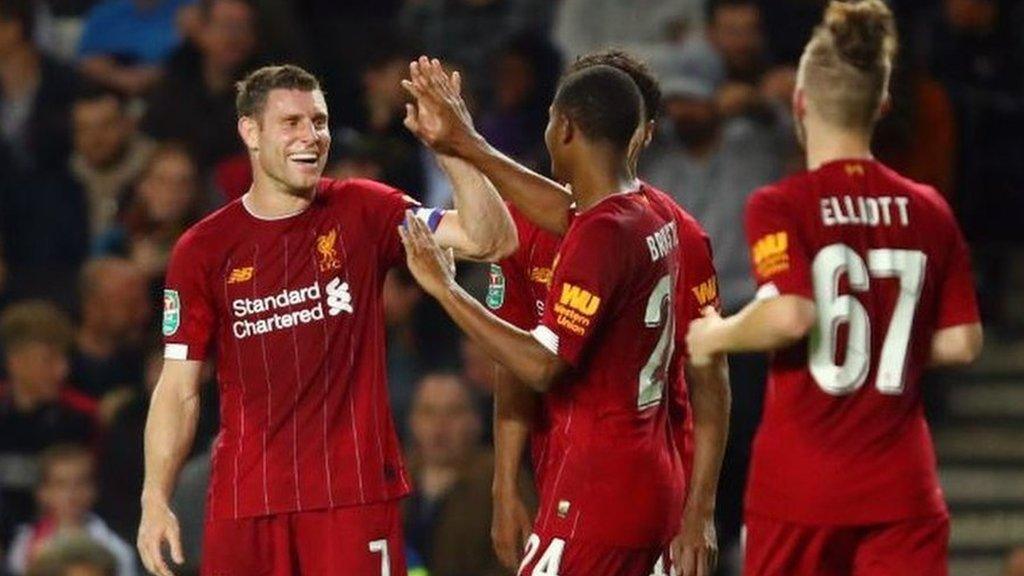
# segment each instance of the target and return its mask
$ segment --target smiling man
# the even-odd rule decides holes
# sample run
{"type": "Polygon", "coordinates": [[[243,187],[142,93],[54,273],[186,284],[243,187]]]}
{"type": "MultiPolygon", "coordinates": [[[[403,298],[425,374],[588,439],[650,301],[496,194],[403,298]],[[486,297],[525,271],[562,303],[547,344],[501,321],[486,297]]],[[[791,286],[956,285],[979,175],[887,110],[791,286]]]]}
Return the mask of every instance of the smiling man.
{"type": "Polygon", "coordinates": [[[316,78],[296,66],[275,66],[256,70],[237,86],[238,131],[249,151],[255,180],[249,192],[191,228],[179,241],[171,258],[164,297],[165,365],[153,396],[146,432],[146,474],[138,547],[147,569],[158,575],[172,574],[162,556],[165,540],[176,563],[183,562],[178,524],[168,504],[179,468],[191,445],[197,419],[200,371],[204,358],[217,356],[222,430],[214,449],[202,562],[203,575],[406,574],[397,501],[410,491],[387,401],[382,290],[385,271],[405,257],[395,230],[411,207],[441,243],[463,258],[494,261],[516,249],[516,232],[506,208],[489,182],[466,164],[440,158],[454,185],[457,211],[425,210],[391,187],[368,180],[337,181],[321,178],[330,145],[327,106],[316,78]]]}

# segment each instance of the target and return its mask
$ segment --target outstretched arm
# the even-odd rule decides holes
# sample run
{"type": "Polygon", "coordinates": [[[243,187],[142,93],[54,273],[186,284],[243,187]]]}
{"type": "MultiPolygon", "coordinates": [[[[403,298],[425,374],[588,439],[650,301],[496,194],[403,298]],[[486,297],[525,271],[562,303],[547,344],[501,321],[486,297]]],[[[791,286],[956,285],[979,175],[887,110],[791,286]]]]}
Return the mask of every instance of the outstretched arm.
{"type": "Polygon", "coordinates": [[[410,79],[403,81],[403,87],[415,97],[417,104],[407,106],[418,111],[418,121],[414,123],[406,122],[406,127],[437,153],[462,158],[484,174],[494,185],[503,197],[517,206],[526,217],[542,228],[561,235],[567,230],[572,199],[568,189],[518,163],[491,146],[475,129],[470,115],[461,94],[461,79],[458,71],[448,77],[439,61],[421,57],[410,64],[410,79]]]}
{"type": "Polygon", "coordinates": [[[816,309],[813,302],[801,296],[783,295],[770,298],[754,300],[732,317],[722,318],[712,309],[705,310],[704,317],[693,321],[687,336],[687,343],[694,365],[708,365],[717,354],[733,352],[764,352],[784,348],[804,338],[814,325],[816,318],[816,309]]]}
{"type": "Polygon", "coordinates": [[[455,210],[447,212],[435,231],[436,238],[442,246],[451,247],[458,258],[480,261],[496,261],[514,252],[518,244],[516,228],[507,207],[487,178],[469,164],[458,158],[439,156],[439,162],[453,184],[455,210]]]}

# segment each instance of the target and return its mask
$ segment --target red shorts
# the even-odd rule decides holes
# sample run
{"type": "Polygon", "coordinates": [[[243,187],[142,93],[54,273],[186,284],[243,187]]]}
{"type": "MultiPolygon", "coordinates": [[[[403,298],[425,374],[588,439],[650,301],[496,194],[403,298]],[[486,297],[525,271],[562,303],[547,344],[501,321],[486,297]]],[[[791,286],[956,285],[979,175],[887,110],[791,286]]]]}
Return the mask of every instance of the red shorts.
{"type": "Polygon", "coordinates": [[[406,567],[398,501],[375,504],[229,520],[207,520],[205,524],[201,574],[205,576],[318,576],[325,575],[406,576],[406,567]]]}
{"type": "Polygon", "coordinates": [[[527,543],[523,560],[518,571],[518,576],[596,576],[600,575],[629,576],[651,576],[655,571],[655,566],[664,551],[661,547],[646,549],[621,547],[586,541],[570,540],[548,536],[532,534],[527,543]]]}
{"type": "Polygon", "coordinates": [[[948,576],[947,556],[949,536],[949,518],[940,516],[864,526],[815,526],[789,523],[749,514],[746,520],[746,540],[743,576],[902,576],[913,575],[948,576]]]}

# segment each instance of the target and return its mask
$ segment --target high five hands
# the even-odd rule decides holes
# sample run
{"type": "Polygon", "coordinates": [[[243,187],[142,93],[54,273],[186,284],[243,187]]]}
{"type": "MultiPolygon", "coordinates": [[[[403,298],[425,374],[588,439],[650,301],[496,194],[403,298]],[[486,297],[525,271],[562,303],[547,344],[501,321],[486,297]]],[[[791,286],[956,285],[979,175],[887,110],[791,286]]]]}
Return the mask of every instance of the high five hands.
{"type": "Polygon", "coordinates": [[[471,115],[461,94],[461,76],[458,72],[446,73],[439,60],[422,56],[417,60],[410,63],[410,78],[402,81],[402,87],[413,96],[415,102],[406,104],[405,126],[425,144],[437,153],[458,157],[465,147],[480,138],[474,127],[471,115]]]}

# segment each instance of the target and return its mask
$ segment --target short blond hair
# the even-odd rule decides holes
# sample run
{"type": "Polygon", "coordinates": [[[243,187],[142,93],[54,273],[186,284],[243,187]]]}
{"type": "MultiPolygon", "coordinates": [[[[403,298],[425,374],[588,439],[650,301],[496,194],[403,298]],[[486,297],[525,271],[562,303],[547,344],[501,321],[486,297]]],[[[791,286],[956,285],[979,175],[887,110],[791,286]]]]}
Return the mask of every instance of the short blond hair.
{"type": "Polygon", "coordinates": [[[817,26],[804,51],[801,61],[799,83],[807,97],[809,104],[823,120],[838,127],[848,129],[869,129],[878,118],[880,106],[887,92],[898,43],[896,27],[892,12],[882,0],[832,0],[826,9],[823,22],[817,26]]]}

